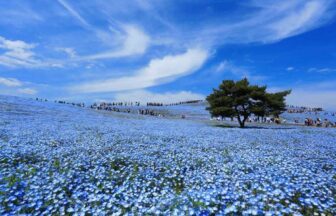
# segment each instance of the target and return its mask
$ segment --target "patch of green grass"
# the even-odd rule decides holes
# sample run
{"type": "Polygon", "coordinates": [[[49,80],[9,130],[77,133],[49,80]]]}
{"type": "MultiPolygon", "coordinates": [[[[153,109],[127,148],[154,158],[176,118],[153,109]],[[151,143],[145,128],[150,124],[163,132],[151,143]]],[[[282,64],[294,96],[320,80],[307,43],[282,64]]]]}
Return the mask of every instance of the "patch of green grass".
{"type": "Polygon", "coordinates": [[[33,214],[35,210],[35,208],[33,207],[23,207],[19,212],[19,214],[29,214],[27,215],[32,214],[33,214]]]}
{"type": "Polygon", "coordinates": [[[53,162],[53,166],[57,169],[60,169],[61,165],[61,163],[59,159],[55,159],[53,162]]]}
{"type": "Polygon", "coordinates": [[[252,183],[250,182],[246,182],[246,184],[245,184],[247,189],[250,190],[252,187],[252,183]]]}
{"type": "Polygon", "coordinates": [[[302,195],[302,193],[298,191],[296,191],[292,197],[291,200],[292,198],[293,203],[300,205],[298,204],[300,204],[300,200],[299,199],[302,195]]]}
{"type": "Polygon", "coordinates": [[[0,166],[2,164],[6,164],[10,163],[9,158],[1,158],[0,161],[0,166]]]}
{"type": "Polygon", "coordinates": [[[224,168],[224,172],[226,175],[230,175],[229,176],[233,174],[233,170],[228,167],[226,167],[224,168]]]}
{"type": "Polygon", "coordinates": [[[9,160],[9,161],[13,166],[17,166],[21,164],[34,164],[39,163],[42,159],[37,156],[38,155],[32,154],[18,154],[14,156],[12,160],[9,160]]]}
{"type": "Polygon", "coordinates": [[[229,151],[226,147],[222,152],[222,154],[224,157],[228,157],[229,155],[229,151]]]}
{"type": "Polygon", "coordinates": [[[289,205],[290,204],[286,202],[286,199],[282,199],[278,202],[284,206],[288,207],[289,205]]]}
{"type": "Polygon", "coordinates": [[[73,193],[72,192],[68,187],[64,186],[62,188],[66,195],[66,196],[70,198],[71,197],[73,193]]]}
{"type": "Polygon", "coordinates": [[[35,175],[37,173],[37,169],[35,167],[29,166],[29,169],[28,170],[24,172],[24,176],[27,177],[35,175]]]}
{"type": "Polygon", "coordinates": [[[263,210],[267,212],[267,210],[268,212],[271,208],[268,203],[266,203],[263,208],[263,210]]]}
{"type": "Polygon", "coordinates": [[[180,194],[184,191],[185,187],[184,179],[182,178],[175,177],[175,178],[170,179],[171,183],[172,183],[172,187],[176,194],[180,194]]]}
{"type": "Polygon", "coordinates": [[[200,201],[196,201],[191,199],[192,204],[194,208],[205,208],[203,209],[207,208],[206,204],[204,202],[200,201]]]}
{"type": "Polygon", "coordinates": [[[133,170],[131,174],[130,179],[132,182],[136,177],[137,175],[138,177],[139,169],[139,164],[138,163],[134,163],[133,166],[133,170]]]}
{"type": "Polygon", "coordinates": [[[195,162],[195,166],[199,168],[203,167],[204,165],[205,167],[205,162],[203,160],[199,159],[198,158],[195,162]]]}
{"type": "Polygon", "coordinates": [[[255,196],[259,194],[263,194],[265,192],[254,188],[252,191],[252,194],[255,196]]]}
{"type": "Polygon", "coordinates": [[[19,182],[20,182],[20,178],[18,177],[14,174],[10,176],[4,178],[4,181],[7,182],[8,186],[11,187],[12,187],[19,182]]]}
{"type": "Polygon", "coordinates": [[[113,170],[117,171],[122,169],[124,167],[128,165],[128,163],[126,159],[121,158],[117,158],[115,159],[110,162],[110,166],[113,170]]]}

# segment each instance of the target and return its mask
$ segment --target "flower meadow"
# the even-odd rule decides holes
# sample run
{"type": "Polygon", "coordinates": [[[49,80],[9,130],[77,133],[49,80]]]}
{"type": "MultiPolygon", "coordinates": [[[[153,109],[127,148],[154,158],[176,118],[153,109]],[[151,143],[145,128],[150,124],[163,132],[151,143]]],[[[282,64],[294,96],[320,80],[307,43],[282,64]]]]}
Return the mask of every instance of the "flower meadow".
{"type": "Polygon", "coordinates": [[[170,119],[130,114],[98,112],[93,110],[46,102],[38,102],[27,99],[0,96],[0,215],[7,215],[188,215],[336,215],[336,130],[331,128],[281,127],[249,128],[244,129],[216,127],[203,122],[184,119],[170,119]]]}

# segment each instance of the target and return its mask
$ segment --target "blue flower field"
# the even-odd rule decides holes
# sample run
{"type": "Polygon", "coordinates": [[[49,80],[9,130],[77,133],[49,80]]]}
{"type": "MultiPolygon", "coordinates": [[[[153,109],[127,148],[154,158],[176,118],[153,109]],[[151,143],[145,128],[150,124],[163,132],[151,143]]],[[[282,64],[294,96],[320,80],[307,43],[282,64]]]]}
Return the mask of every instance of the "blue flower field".
{"type": "MultiPolygon", "coordinates": [[[[0,215],[173,215],[336,215],[336,128],[311,128],[299,126],[280,126],[252,127],[244,129],[233,127],[219,127],[201,118],[193,119],[164,118],[122,113],[100,112],[89,109],[13,97],[0,96],[0,215]]],[[[171,113],[196,112],[197,107],[185,105],[165,108],[171,113]]],[[[199,107],[200,113],[204,113],[204,107],[199,107]]]]}

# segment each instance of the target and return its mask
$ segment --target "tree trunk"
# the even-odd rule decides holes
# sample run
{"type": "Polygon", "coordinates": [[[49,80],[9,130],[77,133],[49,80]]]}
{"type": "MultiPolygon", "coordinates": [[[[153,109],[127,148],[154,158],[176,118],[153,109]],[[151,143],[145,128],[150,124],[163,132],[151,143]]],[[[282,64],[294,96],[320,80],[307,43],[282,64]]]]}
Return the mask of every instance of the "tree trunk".
{"type": "Polygon", "coordinates": [[[240,128],[244,128],[245,126],[245,121],[246,121],[244,118],[243,122],[240,117],[240,116],[239,114],[237,118],[240,126],[240,128]]]}

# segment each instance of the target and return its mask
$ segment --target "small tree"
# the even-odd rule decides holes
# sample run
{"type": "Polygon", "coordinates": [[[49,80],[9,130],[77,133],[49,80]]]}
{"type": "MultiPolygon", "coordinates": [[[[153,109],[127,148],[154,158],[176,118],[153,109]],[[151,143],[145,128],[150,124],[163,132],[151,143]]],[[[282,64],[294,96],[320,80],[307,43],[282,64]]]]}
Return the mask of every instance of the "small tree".
{"type": "Polygon", "coordinates": [[[247,79],[245,78],[239,81],[225,80],[220,84],[219,89],[214,89],[212,94],[209,95],[206,99],[210,105],[207,109],[214,118],[214,116],[227,117],[237,117],[240,127],[244,127],[246,121],[251,114],[264,117],[268,115],[273,115],[277,117],[284,111],[286,106],[285,102],[285,98],[291,91],[286,91],[275,93],[266,93],[266,86],[250,85],[247,79]]]}

